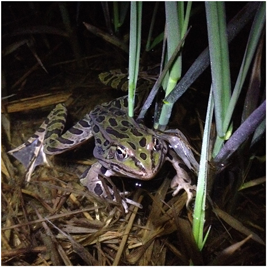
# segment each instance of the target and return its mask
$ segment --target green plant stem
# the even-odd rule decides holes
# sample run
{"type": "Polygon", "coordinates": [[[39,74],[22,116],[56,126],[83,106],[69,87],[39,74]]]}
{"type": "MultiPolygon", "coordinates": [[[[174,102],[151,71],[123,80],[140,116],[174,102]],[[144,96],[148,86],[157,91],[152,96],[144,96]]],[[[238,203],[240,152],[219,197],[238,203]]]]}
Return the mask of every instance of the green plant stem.
{"type": "MultiPolygon", "coordinates": [[[[182,28],[184,16],[184,6],[182,3],[170,2],[165,2],[166,17],[167,47],[167,57],[169,61],[178,44],[181,40],[181,33],[180,29],[182,28]],[[179,14],[180,17],[178,17],[178,12],[179,14]]],[[[181,76],[182,68],[182,57],[180,53],[170,69],[168,77],[167,84],[166,88],[164,88],[165,92],[166,97],[173,89],[177,83],[181,76]]],[[[173,106],[174,105],[166,102],[163,105],[158,123],[156,122],[153,127],[161,130],[165,129],[168,123],[173,106]]]]}
{"type": "Polygon", "coordinates": [[[128,101],[128,115],[133,118],[134,112],[134,107],[135,93],[138,75],[139,67],[140,52],[141,42],[141,32],[142,10],[142,2],[131,2],[131,7],[130,30],[130,45],[129,50],[130,48],[129,55],[129,78],[128,101]]]}
{"type": "Polygon", "coordinates": [[[217,133],[220,138],[224,138],[228,125],[226,129],[223,128],[223,124],[230,99],[231,86],[230,85],[230,69],[226,30],[225,19],[225,10],[223,2],[216,2],[218,1],[210,2],[205,2],[208,34],[210,59],[212,79],[212,86],[215,105],[215,111],[216,127],[217,133]]]}
{"type": "Polygon", "coordinates": [[[189,22],[190,15],[191,11],[192,3],[190,0],[189,2],[187,2],[186,12],[183,22],[181,32],[181,33],[182,38],[185,34],[187,30],[189,22]]]}
{"type": "Polygon", "coordinates": [[[165,66],[163,70],[157,80],[152,89],[142,108],[138,117],[138,119],[143,119],[147,111],[155,97],[166,74],[171,66],[175,60],[188,34],[190,29],[189,29],[185,35],[184,37],[176,48],[172,56],[165,66]]]}

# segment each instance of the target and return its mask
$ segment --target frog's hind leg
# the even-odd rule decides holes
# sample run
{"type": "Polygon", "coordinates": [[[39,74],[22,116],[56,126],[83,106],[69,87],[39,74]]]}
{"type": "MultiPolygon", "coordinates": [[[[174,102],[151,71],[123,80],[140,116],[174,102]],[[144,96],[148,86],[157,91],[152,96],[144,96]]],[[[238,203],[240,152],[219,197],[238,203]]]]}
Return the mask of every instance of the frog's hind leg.
{"type": "Polygon", "coordinates": [[[105,179],[99,178],[102,177],[108,178],[115,175],[117,175],[112,171],[108,170],[104,167],[98,162],[96,162],[81,175],[80,180],[81,183],[88,188],[89,191],[94,193],[94,194],[104,198],[106,199],[109,198],[116,202],[121,204],[126,214],[127,212],[128,214],[128,207],[127,203],[142,208],[142,205],[132,200],[125,197],[129,192],[120,192],[112,183],[113,189],[108,185],[106,183],[105,179]]]}
{"type": "Polygon", "coordinates": [[[53,155],[60,154],[77,146],[81,144],[89,139],[93,137],[92,129],[90,123],[90,118],[89,114],[86,114],[83,119],[79,121],[73,126],[63,134],[61,135],[64,127],[61,127],[61,122],[62,124],[61,118],[51,122],[48,126],[46,135],[45,139],[44,152],[49,155],[53,155]]]}
{"type": "Polygon", "coordinates": [[[58,104],[50,113],[43,123],[41,125],[37,131],[24,143],[16,148],[7,152],[13,156],[22,163],[27,170],[26,173],[26,181],[29,181],[32,173],[36,167],[36,166],[45,164],[48,165],[46,154],[44,151],[44,144],[47,137],[47,130],[49,127],[49,123],[54,120],[60,116],[60,120],[59,127],[62,132],[65,124],[66,118],[66,109],[64,105],[58,104]]]}

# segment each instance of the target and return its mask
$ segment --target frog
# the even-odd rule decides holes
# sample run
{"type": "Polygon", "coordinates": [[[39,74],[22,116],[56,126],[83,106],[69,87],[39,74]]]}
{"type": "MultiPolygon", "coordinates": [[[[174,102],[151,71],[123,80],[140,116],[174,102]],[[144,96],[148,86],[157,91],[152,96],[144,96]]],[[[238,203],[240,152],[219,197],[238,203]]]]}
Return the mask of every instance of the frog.
{"type": "MultiPolygon", "coordinates": [[[[90,139],[94,138],[95,144],[93,154],[97,161],[80,176],[81,183],[97,196],[105,198],[112,196],[115,201],[117,200],[112,188],[103,184],[103,178],[118,177],[127,177],[145,181],[153,179],[159,172],[166,161],[170,161],[177,174],[173,177],[170,188],[174,189],[173,196],[177,195],[181,190],[185,190],[187,194],[187,200],[186,205],[188,206],[195,194],[196,186],[191,180],[188,170],[189,170],[197,175],[199,166],[195,158],[190,145],[187,139],[179,129],[162,132],[146,127],[144,123],[138,122],[127,114],[128,102],[127,95],[108,102],[98,105],[91,111],[69,129],[62,133],[65,126],[67,114],[66,106],[62,103],[57,104],[44,121],[36,132],[24,143],[16,148],[9,151],[8,153],[20,161],[26,169],[26,181],[28,182],[35,168],[39,165],[48,164],[48,157],[56,155],[75,148],[90,139]]],[[[127,203],[134,203],[125,196],[124,192],[119,192],[123,197],[122,203],[125,211],[128,212],[128,207],[127,203]]]]}

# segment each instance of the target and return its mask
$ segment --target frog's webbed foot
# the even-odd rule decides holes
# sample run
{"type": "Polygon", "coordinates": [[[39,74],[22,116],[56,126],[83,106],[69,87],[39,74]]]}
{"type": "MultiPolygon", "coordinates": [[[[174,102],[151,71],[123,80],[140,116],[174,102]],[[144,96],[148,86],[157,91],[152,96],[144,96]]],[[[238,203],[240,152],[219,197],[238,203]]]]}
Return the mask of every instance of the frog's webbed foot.
{"type": "Polygon", "coordinates": [[[7,152],[11,155],[13,156],[22,163],[25,168],[27,170],[25,175],[26,179],[28,183],[34,170],[38,165],[48,164],[47,158],[46,155],[43,150],[43,144],[45,136],[45,132],[41,130],[45,127],[46,123],[44,122],[32,137],[31,137],[24,143],[16,148],[7,152]]]}
{"type": "Polygon", "coordinates": [[[88,188],[88,190],[101,197],[106,198],[110,198],[114,201],[118,203],[121,203],[124,209],[125,213],[128,213],[128,207],[127,203],[130,204],[134,205],[142,209],[142,205],[132,200],[125,197],[129,192],[120,192],[116,189],[113,190],[110,186],[107,185],[105,181],[101,178],[99,177],[109,177],[115,175],[115,173],[111,171],[108,170],[104,167],[98,162],[92,165],[90,169],[88,169],[81,175],[80,180],[82,184],[88,188]]]}
{"type": "Polygon", "coordinates": [[[169,151],[168,155],[167,160],[171,162],[176,171],[176,174],[173,179],[171,183],[171,188],[173,188],[174,189],[173,196],[177,195],[181,189],[184,189],[187,193],[187,200],[186,205],[188,209],[189,207],[190,202],[194,199],[196,191],[196,185],[192,184],[192,182],[189,174],[189,170],[185,164],[179,159],[173,151],[169,151]]]}

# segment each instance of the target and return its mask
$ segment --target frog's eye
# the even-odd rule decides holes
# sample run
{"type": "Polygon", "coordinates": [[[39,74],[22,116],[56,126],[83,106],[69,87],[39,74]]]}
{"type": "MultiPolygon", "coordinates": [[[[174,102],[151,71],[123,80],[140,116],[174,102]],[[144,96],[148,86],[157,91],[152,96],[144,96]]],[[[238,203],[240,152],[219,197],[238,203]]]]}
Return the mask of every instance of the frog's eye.
{"type": "Polygon", "coordinates": [[[123,160],[127,158],[128,156],[126,152],[126,151],[125,147],[121,146],[117,146],[116,151],[116,156],[118,160],[123,160]]]}
{"type": "Polygon", "coordinates": [[[161,144],[157,138],[153,137],[153,140],[154,150],[158,150],[157,151],[161,150],[161,144]]]}

